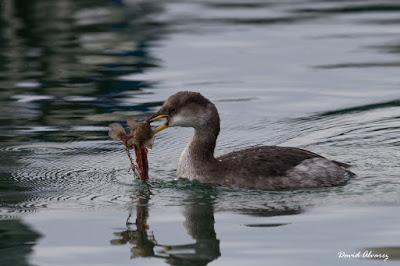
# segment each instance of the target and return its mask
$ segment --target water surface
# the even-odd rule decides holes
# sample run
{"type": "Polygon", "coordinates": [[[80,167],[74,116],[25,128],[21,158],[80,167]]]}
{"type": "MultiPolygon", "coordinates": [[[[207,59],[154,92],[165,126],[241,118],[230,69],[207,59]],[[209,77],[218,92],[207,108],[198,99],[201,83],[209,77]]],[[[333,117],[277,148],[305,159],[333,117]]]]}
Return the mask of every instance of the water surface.
{"type": "Polygon", "coordinates": [[[0,3],[0,261],[6,265],[234,265],[294,264],[299,265],[336,265],[340,263],[365,264],[365,259],[339,259],[338,252],[370,251],[390,254],[390,261],[396,263],[400,253],[399,232],[400,172],[399,127],[400,4],[395,1],[136,1],[49,0],[31,1],[8,0],[0,3]],[[344,187],[278,192],[209,187],[176,179],[175,169],[179,155],[192,133],[190,129],[170,129],[160,134],[150,155],[151,193],[128,173],[128,163],[121,145],[107,139],[108,123],[124,120],[128,117],[143,118],[156,111],[166,97],[181,89],[199,91],[214,101],[220,112],[222,123],[216,153],[221,154],[248,146],[273,145],[301,147],[352,165],[357,177],[344,187]],[[124,225],[129,215],[138,224],[124,225]]]}

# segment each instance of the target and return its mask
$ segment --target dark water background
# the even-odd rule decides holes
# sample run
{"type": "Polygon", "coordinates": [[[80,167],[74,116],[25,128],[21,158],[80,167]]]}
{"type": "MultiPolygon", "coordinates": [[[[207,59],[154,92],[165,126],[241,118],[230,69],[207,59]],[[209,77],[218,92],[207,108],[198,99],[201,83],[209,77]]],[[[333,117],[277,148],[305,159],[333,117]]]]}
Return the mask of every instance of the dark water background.
{"type": "Polygon", "coordinates": [[[400,3],[396,1],[260,1],[171,1],[41,0],[1,0],[0,8],[0,265],[243,265],[335,265],[339,263],[366,264],[365,260],[339,259],[337,253],[369,249],[377,253],[388,253],[395,264],[399,258],[400,146],[400,3]],[[302,147],[331,158],[352,164],[357,177],[344,187],[296,191],[274,192],[208,187],[176,179],[175,170],[179,155],[192,133],[187,129],[170,129],[159,135],[150,157],[151,195],[127,172],[128,166],[122,146],[107,138],[107,124],[130,117],[143,118],[156,110],[167,96],[181,89],[200,91],[216,103],[222,119],[222,131],[218,143],[217,154],[253,145],[278,145],[302,147]],[[125,226],[125,221],[130,212],[137,225],[125,226]]]}

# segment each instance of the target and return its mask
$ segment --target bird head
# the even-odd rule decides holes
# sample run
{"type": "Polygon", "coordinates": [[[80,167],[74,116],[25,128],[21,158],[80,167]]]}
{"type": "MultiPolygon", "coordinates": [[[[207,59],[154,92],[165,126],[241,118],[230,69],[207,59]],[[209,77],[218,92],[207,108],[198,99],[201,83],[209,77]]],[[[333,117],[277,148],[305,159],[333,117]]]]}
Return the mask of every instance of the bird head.
{"type": "Polygon", "coordinates": [[[150,118],[150,122],[157,121],[157,120],[166,119],[166,122],[156,129],[157,133],[169,127],[192,127],[196,129],[203,129],[207,127],[211,121],[218,119],[219,124],[219,118],[217,110],[214,104],[198,92],[184,91],[180,91],[167,99],[157,113],[150,118]]]}

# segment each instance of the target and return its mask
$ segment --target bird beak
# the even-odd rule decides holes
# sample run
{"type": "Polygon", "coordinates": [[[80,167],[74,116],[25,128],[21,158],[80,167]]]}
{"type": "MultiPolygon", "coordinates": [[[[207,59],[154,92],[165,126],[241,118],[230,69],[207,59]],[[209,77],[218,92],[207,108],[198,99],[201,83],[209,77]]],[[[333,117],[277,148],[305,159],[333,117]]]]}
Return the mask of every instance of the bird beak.
{"type": "Polygon", "coordinates": [[[160,120],[164,118],[165,118],[167,119],[166,123],[163,124],[158,127],[154,130],[154,134],[156,134],[160,132],[169,127],[168,123],[169,117],[168,115],[160,114],[158,113],[150,117],[149,121],[152,122],[160,120]]]}

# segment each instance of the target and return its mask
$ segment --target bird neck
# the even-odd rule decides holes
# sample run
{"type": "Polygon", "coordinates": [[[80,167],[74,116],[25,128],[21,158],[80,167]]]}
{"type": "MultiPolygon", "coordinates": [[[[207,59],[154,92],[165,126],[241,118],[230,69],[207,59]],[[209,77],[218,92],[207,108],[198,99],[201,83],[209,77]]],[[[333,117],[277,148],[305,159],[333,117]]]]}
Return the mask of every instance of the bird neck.
{"type": "Polygon", "coordinates": [[[193,137],[189,145],[189,148],[191,156],[195,158],[192,159],[203,161],[213,160],[214,158],[214,152],[216,144],[217,137],[218,135],[212,133],[207,130],[203,130],[195,129],[195,132],[193,137]]]}
{"type": "Polygon", "coordinates": [[[215,160],[214,153],[215,148],[217,139],[220,131],[220,121],[218,113],[215,107],[216,106],[212,106],[211,113],[210,117],[205,124],[200,127],[195,127],[194,135],[191,141],[187,147],[192,161],[198,161],[202,162],[206,161],[210,162],[215,160]]]}
{"type": "Polygon", "coordinates": [[[178,163],[178,168],[177,170],[178,176],[191,179],[196,179],[200,177],[205,178],[209,169],[213,169],[218,163],[214,156],[214,151],[216,146],[216,142],[220,129],[220,122],[218,113],[214,105],[213,105],[208,109],[210,112],[205,122],[194,128],[194,135],[191,141],[182,153],[178,163]]]}

